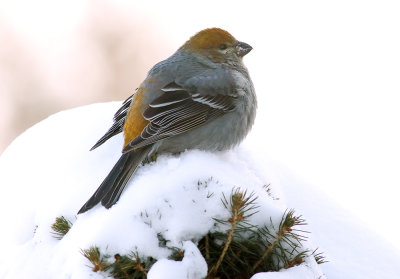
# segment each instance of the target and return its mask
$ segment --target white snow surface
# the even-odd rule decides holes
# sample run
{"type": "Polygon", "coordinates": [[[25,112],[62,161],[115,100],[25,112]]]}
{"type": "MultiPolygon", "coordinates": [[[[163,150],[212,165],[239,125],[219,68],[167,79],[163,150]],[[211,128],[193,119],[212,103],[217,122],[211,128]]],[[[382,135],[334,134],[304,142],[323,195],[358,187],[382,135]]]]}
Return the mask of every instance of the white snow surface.
{"type": "MultiPolygon", "coordinates": [[[[148,278],[155,279],[205,278],[207,271],[207,265],[196,245],[197,241],[215,226],[213,218],[228,218],[229,213],[221,203],[222,195],[229,196],[233,189],[239,187],[258,196],[257,202],[259,213],[252,216],[251,223],[261,225],[271,220],[277,223],[287,208],[294,208],[297,214],[302,214],[308,224],[304,229],[311,232],[305,246],[313,250],[318,246],[330,262],[319,266],[311,256],[301,265],[277,272],[258,273],[251,279],[322,278],[400,278],[399,253],[324,196],[314,187],[300,180],[284,167],[266,158],[262,151],[262,143],[256,145],[246,142],[231,151],[211,153],[195,150],[176,155],[160,155],[155,162],[140,167],[128,184],[118,203],[109,210],[99,206],[81,215],[76,215],[78,210],[97,188],[119,157],[123,141],[122,135],[116,136],[94,151],[89,152],[90,148],[111,124],[113,113],[120,107],[120,102],[114,102],[87,106],[58,113],[32,127],[14,141],[0,158],[0,218],[2,226],[0,232],[0,278],[107,278],[108,274],[103,272],[92,273],[88,260],[81,255],[81,250],[94,245],[99,246],[102,252],[108,254],[136,252],[143,256],[150,256],[158,260],[149,271],[148,278]],[[73,222],[72,228],[62,240],[55,239],[50,228],[58,216],[64,216],[73,222]],[[168,240],[168,246],[181,247],[185,252],[182,262],[168,260],[169,250],[158,246],[158,232],[168,240]],[[263,187],[267,184],[271,184],[273,198],[267,195],[263,187]]],[[[390,231],[390,224],[380,224],[378,219],[377,225],[387,225],[390,231]]]]}

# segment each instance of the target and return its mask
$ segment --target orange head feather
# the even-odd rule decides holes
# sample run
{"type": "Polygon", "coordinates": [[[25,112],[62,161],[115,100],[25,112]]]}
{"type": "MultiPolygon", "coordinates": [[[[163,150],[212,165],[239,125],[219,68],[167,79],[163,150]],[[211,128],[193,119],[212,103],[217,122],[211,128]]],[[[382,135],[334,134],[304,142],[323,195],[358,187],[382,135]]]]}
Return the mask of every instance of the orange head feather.
{"type": "Polygon", "coordinates": [[[222,48],[231,46],[236,45],[237,41],[231,34],[224,30],[219,28],[208,28],[210,29],[205,29],[199,32],[190,38],[182,47],[184,49],[197,51],[195,50],[205,50],[222,48]]]}
{"type": "Polygon", "coordinates": [[[210,29],[205,29],[199,32],[190,38],[179,50],[183,50],[201,55],[208,58],[215,62],[234,64],[240,63],[242,57],[248,53],[252,49],[251,46],[245,43],[237,41],[231,34],[224,30],[219,28],[208,28],[210,29]]]}

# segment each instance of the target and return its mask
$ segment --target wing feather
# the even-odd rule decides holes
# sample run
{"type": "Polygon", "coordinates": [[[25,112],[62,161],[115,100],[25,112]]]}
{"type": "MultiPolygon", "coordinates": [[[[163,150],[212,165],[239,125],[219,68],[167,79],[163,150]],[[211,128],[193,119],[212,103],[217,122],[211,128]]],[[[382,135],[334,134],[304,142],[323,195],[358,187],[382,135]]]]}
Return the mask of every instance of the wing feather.
{"type": "Polygon", "coordinates": [[[235,109],[235,104],[236,96],[218,94],[208,95],[195,92],[191,93],[175,83],[172,83],[163,88],[164,94],[152,102],[143,114],[146,120],[150,122],[139,136],[134,139],[124,148],[123,152],[127,152],[133,149],[144,147],[163,139],[177,135],[198,127],[235,109]]]}
{"type": "Polygon", "coordinates": [[[133,94],[124,101],[122,105],[114,115],[113,119],[114,123],[113,124],[109,129],[95,144],[90,150],[91,151],[98,147],[108,140],[110,138],[122,132],[126,117],[133,98],[134,94],[133,94]]]}

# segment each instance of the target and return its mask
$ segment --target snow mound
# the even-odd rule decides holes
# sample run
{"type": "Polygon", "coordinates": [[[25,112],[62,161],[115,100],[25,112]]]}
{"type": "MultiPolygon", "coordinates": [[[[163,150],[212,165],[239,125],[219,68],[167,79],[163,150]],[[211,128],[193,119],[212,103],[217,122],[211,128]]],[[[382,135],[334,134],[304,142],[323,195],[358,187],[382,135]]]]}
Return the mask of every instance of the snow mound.
{"type": "MultiPolygon", "coordinates": [[[[89,152],[90,148],[111,124],[112,116],[121,103],[104,103],[61,112],[52,116],[31,128],[13,142],[0,158],[0,216],[2,223],[0,242],[2,249],[0,256],[0,278],[106,278],[108,273],[91,271],[88,260],[82,256],[81,251],[95,245],[108,254],[137,252],[141,255],[151,257],[157,260],[148,273],[148,278],[155,279],[204,278],[207,274],[207,265],[195,243],[216,225],[213,218],[228,219],[229,213],[221,202],[222,195],[229,196],[235,187],[256,194],[259,213],[252,216],[251,223],[261,225],[270,220],[278,224],[288,206],[286,202],[296,200],[303,201],[312,196],[299,189],[290,188],[290,194],[285,201],[283,181],[279,176],[284,170],[280,166],[266,163],[256,155],[257,148],[242,146],[228,152],[207,153],[195,150],[176,155],[160,155],[156,161],[140,167],[128,184],[118,203],[109,210],[99,206],[77,217],[77,211],[96,189],[119,157],[123,141],[121,135],[113,138],[94,151],[89,152]],[[49,229],[58,216],[64,216],[73,222],[72,228],[62,240],[57,240],[49,229]],[[159,234],[167,240],[170,247],[178,247],[185,251],[183,261],[168,260],[169,250],[159,245],[159,234]],[[265,184],[272,184],[272,196],[280,196],[278,200],[265,193],[265,184]]],[[[287,278],[324,278],[323,272],[311,256],[304,263],[291,269],[254,275],[252,279],[287,278]]],[[[308,219],[320,221],[324,213],[322,205],[318,213],[308,204],[301,213],[308,219]]],[[[319,240],[322,244],[324,252],[337,244],[329,244],[333,237],[320,235],[319,240]]],[[[340,267],[328,269],[332,276],[344,271],[340,267]]],[[[323,232],[329,233],[329,228],[323,228],[323,232]]],[[[308,248],[314,249],[310,240],[308,248]]],[[[290,185],[300,184],[291,180],[290,185]]],[[[348,274],[356,274],[348,269],[348,274]]]]}

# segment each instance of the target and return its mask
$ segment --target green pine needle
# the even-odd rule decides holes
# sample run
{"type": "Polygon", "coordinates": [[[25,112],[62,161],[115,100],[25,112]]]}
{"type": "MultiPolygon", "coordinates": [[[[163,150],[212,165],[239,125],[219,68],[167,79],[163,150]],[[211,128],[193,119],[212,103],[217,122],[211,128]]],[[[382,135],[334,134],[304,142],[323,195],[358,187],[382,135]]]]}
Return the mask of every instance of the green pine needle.
{"type": "Polygon", "coordinates": [[[55,238],[61,240],[68,232],[71,228],[72,226],[72,222],[68,220],[63,216],[59,217],[57,217],[55,223],[51,226],[52,232],[55,238]]]}
{"type": "Polygon", "coordinates": [[[92,271],[96,272],[99,271],[103,271],[107,269],[108,265],[106,261],[107,256],[103,256],[100,252],[99,248],[96,246],[92,246],[88,249],[81,250],[81,254],[86,258],[93,264],[92,271]]]}
{"type": "Polygon", "coordinates": [[[329,262],[325,259],[327,258],[323,255],[323,252],[319,252],[317,253],[318,248],[316,249],[312,252],[313,257],[314,255],[315,261],[318,263],[316,264],[321,264],[329,262]]]}
{"type": "MultiPolygon", "coordinates": [[[[224,226],[214,226],[214,230],[203,237],[197,244],[208,265],[209,272],[206,278],[211,279],[226,279],[230,278],[241,279],[249,278],[258,272],[278,271],[283,268],[289,268],[303,263],[304,259],[312,255],[318,264],[327,262],[322,253],[311,252],[303,247],[303,242],[307,240],[306,231],[298,229],[301,226],[306,225],[305,220],[301,216],[296,216],[293,209],[285,211],[278,225],[270,219],[262,228],[250,223],[250,217],[258,213],[255,194],[243,191],[239,188],[234,188],[229,197],[224,196],[221,200],[223,205],[230,214],[227,219],[214,219],[216,223],[224,226]]],[[[156,260],[150,257],[142,257],[136,252],[126,255],[115,254],[113,262],[105,260],[111,257],[101,255],[100,250],[95,246],[81,252],[93,265],[93,271],[106,271],[114,278],[123,279],[147,279],[147,273],[156,260]]],[[[169,241],[160,232],[158,235],[159,245],[171,251],[169,259],[180,261],[184,258],[184,251],[175,247],[169,247],[169,241]]],[[[203,182],[199,181],[198,186],[206,188],[208,181],[203,182]]]]}
{"type": "Polygon", "coordinates": [[[128,255],[122,255],[116,254],[114,257],[115,261],[108,266],[107,269],[109,271],[113,278],[124,279],[139,279],[143,278],[143,279],[147,278],[147,273],[152,264],[156,261],[150,257],[145,260],[141,260],[137,252],[135,252],[128,255]]]}

